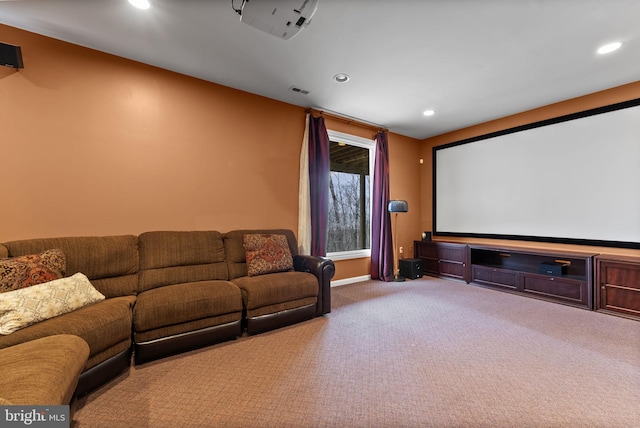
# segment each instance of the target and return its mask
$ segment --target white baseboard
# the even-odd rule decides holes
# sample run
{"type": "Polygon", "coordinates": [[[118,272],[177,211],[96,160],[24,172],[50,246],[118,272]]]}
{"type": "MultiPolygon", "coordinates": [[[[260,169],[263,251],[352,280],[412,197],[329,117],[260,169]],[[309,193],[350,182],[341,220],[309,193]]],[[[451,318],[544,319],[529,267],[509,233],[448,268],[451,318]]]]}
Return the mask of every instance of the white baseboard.
{"type": "Polygon", "coordinates": [[[334,281],[331,281],[331,287],[333,287],[345,285],[369,280],[371,279],[371,275],[366,275],[364,276],[348,278],[334,281]]]}

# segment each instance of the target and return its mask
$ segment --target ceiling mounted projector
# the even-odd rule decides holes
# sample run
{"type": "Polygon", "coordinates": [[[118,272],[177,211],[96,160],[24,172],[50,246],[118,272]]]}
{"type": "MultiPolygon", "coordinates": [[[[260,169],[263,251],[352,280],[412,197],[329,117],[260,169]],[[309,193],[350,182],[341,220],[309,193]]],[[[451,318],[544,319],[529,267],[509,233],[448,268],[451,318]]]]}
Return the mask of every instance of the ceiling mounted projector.
{"type": "Polygon", "coordinates": [[[316,11],[318,0],[245,0],[242,5],[240,20],[245,23],[251,26],[280,38],[287,40],[295,36],[310,23],[312,17],[316,11]]]}

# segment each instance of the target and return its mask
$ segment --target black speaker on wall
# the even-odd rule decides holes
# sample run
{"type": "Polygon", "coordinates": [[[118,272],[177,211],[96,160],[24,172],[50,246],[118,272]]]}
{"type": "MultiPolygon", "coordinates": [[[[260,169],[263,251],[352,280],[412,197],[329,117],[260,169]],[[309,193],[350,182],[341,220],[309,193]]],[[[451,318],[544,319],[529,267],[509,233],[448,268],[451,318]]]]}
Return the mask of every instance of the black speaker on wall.
{"type": "Polygon", "coordinates": [[[0,43],[0,65],[19,69],[24,68],[21,50],[20,46],[17,46],[4,43],[0,43]]]}

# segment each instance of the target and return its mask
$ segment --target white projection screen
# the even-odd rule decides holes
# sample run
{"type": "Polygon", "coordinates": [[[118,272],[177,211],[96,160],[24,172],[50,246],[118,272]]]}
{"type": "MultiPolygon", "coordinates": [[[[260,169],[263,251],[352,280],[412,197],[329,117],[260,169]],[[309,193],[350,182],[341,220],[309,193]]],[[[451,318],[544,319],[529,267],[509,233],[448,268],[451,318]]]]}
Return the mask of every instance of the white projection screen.
{"type": "Polygon", "coordinates": [[[640,99],[626,102],[515,128],[433,148],[433,231],[436,236],[465,236],[631,248],[640,248],[640,99]]]}

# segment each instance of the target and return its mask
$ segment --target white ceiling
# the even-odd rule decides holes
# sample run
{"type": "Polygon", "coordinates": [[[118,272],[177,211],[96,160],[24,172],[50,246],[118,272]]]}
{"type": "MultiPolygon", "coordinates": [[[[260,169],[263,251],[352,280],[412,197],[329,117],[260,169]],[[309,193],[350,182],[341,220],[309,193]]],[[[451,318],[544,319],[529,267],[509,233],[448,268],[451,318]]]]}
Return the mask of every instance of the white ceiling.
{"type": "MultiPolygon", "coordinates": [[[[396,133],[420,139],[582,95],[640,80],[640,0],[320,0],[311,24],[288,42],[241,23],[229,0],[151,0],[152,7],[145,11],[133,8],[126,0],[1,0],[0,22],[5,24],[296,105],[321,109],[385,127],[396,133]],[[595,54],[596,47],[615,40],[624,40],[623,49],[605,56],[595,54]],[[341,85],[332,80],[335,73],[348,73],[352,80],[341,85]],[[291,85],[310,91],[308,95],[291,92],[291,85]],[[436,109],[433,117],[423,117],[423,110],[436,109]]],[[[11,43],[1,33],[0,42],[11,43]]]]}

